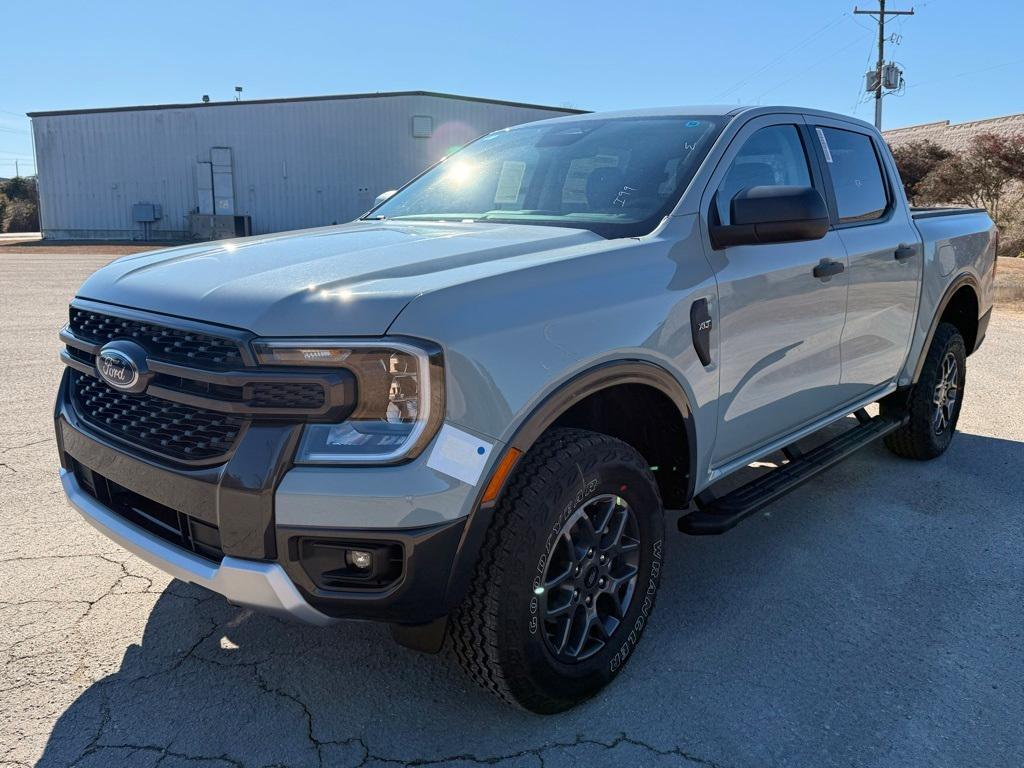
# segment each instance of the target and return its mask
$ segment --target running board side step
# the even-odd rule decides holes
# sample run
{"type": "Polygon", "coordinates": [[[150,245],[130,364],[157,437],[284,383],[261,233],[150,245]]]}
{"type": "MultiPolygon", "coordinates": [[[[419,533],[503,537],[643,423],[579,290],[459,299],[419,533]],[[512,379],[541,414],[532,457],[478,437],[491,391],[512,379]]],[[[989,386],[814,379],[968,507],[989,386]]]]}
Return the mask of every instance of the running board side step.
{"type": "Polygon", "coordinates": [[[678,527],[681,532],[692,535],[714,535],[726,532],[743,520],[868,444],[899,428],[904,422],[900,419],[877,417],[871,418],[863,408],[854,413],[860,425],[805,453],[800,451],[795,445],[782,449],[788,462],[717,499],[706,490],[694,499],[697,509],[679,519],[678,527]]]}

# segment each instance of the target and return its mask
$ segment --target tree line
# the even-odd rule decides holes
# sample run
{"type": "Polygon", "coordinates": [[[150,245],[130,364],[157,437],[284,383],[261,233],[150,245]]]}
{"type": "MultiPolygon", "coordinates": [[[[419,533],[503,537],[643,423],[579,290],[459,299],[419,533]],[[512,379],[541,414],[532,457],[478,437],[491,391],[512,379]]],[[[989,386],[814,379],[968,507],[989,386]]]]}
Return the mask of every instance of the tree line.
{"type": "Polygon", "coordinates": [[[16,177],[0,181],[0,232],[36,232],[40,229],[37,202],[37,189],[36,178],[16,177]]]}
{"type": "Polygon", "coordinates": [[[1024,255],[1024,133],[1007,136],[987,133],[975,136],[965,152],[953,152],[930,140],[911,142],[892,149],[911,205],[924,206],[959,204],[986,209],[1000,230],[999,255],[1016,257],[1024,255]]]}

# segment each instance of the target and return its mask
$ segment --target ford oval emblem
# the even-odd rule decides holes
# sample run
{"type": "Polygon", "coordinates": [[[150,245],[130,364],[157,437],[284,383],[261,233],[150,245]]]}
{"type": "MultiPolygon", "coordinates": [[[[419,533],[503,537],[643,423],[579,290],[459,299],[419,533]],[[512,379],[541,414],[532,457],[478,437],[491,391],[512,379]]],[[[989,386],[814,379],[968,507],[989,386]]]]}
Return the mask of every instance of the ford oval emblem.
{"type": "Polygon", "coordinates": [[[138,367],[128,354],[118,349],[105,348],[101,349],[96,362],[97,371],[102,379],[111,386],[120,390],[130,390],[134,388],[140,379],[140,372],[138,367]]]}

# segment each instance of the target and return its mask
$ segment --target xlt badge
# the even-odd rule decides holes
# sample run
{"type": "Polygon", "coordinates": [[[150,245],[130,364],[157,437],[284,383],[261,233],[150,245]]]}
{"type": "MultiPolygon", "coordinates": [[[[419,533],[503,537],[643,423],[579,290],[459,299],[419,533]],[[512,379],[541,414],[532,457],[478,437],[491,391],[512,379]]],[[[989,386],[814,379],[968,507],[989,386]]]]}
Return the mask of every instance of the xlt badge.
{"type": "Polygon", "coordinates": [[[710,349],[710,334],[712,327],[712,322],[706,298],[700,298],[692,304],[690,313],[691,329],[694,348],[703,366],[708,366],[711,360],[710,349]]]}

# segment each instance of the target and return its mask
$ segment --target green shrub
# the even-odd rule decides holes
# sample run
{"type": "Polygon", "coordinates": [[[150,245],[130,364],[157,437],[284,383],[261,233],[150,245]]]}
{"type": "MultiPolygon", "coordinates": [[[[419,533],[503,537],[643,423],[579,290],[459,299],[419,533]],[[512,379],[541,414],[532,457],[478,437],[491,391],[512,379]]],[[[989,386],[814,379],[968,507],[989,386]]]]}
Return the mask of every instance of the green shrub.
{"type": "Polygon", "coordinates": [[[0,183],[0,232],[34,232],[39,231],[39,220],[37,204],[37,187],[35,178],[16,177],[0,183]]]}

